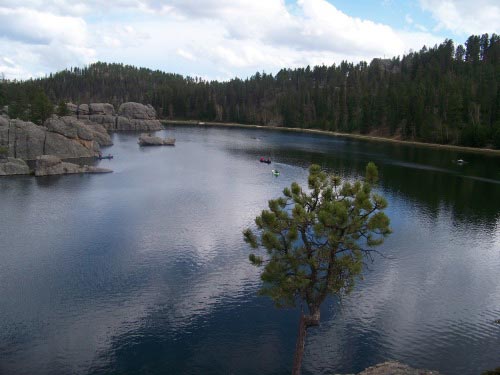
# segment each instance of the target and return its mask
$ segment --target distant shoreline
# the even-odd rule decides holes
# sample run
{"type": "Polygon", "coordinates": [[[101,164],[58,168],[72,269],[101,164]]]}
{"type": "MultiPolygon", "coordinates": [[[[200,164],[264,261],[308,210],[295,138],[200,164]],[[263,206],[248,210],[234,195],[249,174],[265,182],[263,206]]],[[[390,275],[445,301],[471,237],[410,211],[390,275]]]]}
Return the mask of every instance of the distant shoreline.
{"type": "Polygon", "coordinates": [[[236,123],[210,122],[203,122],[192,120],[160,120],[162,123],[170,125],[185,125],[205,127],[210,126],[243,128],[266,129],[293,132],[298,132],[348,138],[372,141],[407,145],[430,148],[480,154],[484,154],[500,156],[500,150],[485,148],[478,148],[462,146],[438,144],[412,141],[401,140],[390,138],[357,134],[335,132],[323,130],[299,128],[279,127],[275,127],[251,124],[251,125],[236,123]]]}

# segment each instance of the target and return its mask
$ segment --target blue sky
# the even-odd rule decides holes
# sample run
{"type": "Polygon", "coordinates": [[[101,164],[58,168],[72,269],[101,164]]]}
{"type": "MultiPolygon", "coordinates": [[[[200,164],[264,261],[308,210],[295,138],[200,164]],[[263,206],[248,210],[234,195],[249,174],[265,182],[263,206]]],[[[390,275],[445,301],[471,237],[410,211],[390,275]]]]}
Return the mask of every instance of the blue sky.
{"type": "Polygon", "coordinates": [[[117,62],[210,79],[226,80],[236,76],[247,77],[258,71],[276,73],[280,68],[322,64],[330,65],[345,60],[356,62],[363,60],[368,61],[375,57],[392,57],[441,42],[446,38],[452,38],[456,44],[463,43],[469,34],[500,33],[500,3],[496,0],[371,0],[109,0],[105,3],[97,0],[0,0],[0,73],[10,79],[22,79],[40,76],[73,66],[84,66],[96,61],[117,62]]]}

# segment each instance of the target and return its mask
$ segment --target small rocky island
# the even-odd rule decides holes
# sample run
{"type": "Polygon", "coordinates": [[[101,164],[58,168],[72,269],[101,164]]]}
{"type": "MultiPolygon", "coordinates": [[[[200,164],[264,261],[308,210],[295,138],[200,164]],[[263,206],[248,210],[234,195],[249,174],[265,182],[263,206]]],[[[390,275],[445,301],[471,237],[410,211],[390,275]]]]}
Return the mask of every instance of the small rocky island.
{"type": "Polygon", "coordinates": [[[141,146],[164,146],[162,145],[174,146],[175,144],[175,138],[163,138],[146,133],[142,133],[144,134],[141,134],[138,140],[138,144],[141,146]]]}
{"type": "Polygon", "coordinates": [[[60,117],[54,115],[45,121],[42,126],[32,122],[9,118],[6,113],[0,113],[0,176],[33,174],[39,176],[58,174],[83,173],[100,173],[112,171],[90,166],[82,166],[64,161],[66,159],[76,160],[80,159],[97,158],[101,155],[101,147],[113,145],[108,132],[123,131],[155,131],[163,128],[152,106],[131,102],[120,104],[119,110],[115,112],[114,105],[107,103],[101,103],[79,104],[67,103],[69,115],[60,117]],[[30,170],[27,161],[36,161],[34,170],[30,170]]]}

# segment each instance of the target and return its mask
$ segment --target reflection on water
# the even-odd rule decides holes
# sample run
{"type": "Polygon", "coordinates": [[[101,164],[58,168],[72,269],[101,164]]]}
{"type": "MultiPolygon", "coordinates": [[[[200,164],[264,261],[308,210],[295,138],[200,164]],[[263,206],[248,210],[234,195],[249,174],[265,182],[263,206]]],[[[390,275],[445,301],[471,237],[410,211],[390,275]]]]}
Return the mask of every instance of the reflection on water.
{"type": "Polygon", "coordinates": [[[313,163],[350,178],[361,175],[368,160],[376,161],[382,174],[379,188],[388,199],[394,233],[380,249],[390,257],[376,259],[351,296],[341,302],[331,298],[323,308],[323,324],[308,335],[304,374],[325,374],[356,371],[385,359],[401,360],[413,366],[438,369],[445,374],[475,374],[500,365],[500,327],[492,322],[500,317],[500,184],[499,157],[486,156],[328,137],[256,130],[179,128],[168,129],[164,135],[175,133],[176,146],[167,148],[138,148],[135,134],[114,134],[113,159],[100,161],[98,165],[114,169],[114,174],[36,178],[22,177],[0,179],[0,255],[0,373],[40,374],[93,373],[181,373],[289,374],[298,319],[298,310],[276,310],[269,300],[256,296],[259,285],[258,271],[247,262],[248,250],[240,235],[271,198],[278,196],[291,181],[306,182],[308,164],[313,163]],[[269,166],[258,162],[260,156],[270,156],[274,163],[269,166]],[[282,174],[275,179],[269,171],[277,166],[282,174]],[[469,162],[461,167],[452,161],[463,158],[469,162]]]}

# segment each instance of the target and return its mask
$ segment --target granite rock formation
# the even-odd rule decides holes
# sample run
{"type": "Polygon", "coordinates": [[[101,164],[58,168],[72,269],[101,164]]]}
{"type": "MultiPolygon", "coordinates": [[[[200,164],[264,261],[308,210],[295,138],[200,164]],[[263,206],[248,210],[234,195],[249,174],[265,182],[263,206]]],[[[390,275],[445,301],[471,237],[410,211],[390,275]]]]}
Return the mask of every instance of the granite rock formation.
{"type": "Polygon", "coordinates": [[[144,133],[139,136],[138,142],[140,146],[157,146],[168,145],[172,146],[175,145],[175,138],[163,138],[144,133]]]}
{"type": "Polygon", "coordinates": [[[19,158],[25,160],[34,160],[39,156],[49,154],[68,159],[72,158],[93,157],[98,156],[100,149],[99,140],[105,145],[106,136],[100,130],[92,127],[86,126],[82,123],[73,123],[74,118],[58,118],[54,117],[47,120],[44,126],[40,126],[30,122],[26,122],[18,119],[12,120],[5,116],[0,116],[0,146],[6,148],[8,157],[19,158]]]}
{"type": "Polygon", "coordinates": [[[87,121],[81,121],[71,116],[55,117],[48,119],[44,124],[48,130],[65,136],[73,139],[94,140],[101,146],[108,146],[112,145],[111,139],[105,128],[101,125],[87,121]]]}
{"type": "Polygon", "coordinates": [[[112,104],[106,103],[93,103],[76,105],[68,102],[67,106],[71,114],[87,124],[97,124],[102,125],[107,131],[154,131],[163,129],[161,123],[157,118],[156,112],[152,106],[133,102],[128,102],[122,104],[119,108],[117,114],[112,104]]]}
{"type": "Polygon", "coordinates": [[[138,103],[132,102],[122,103],[118,111],[118,115],[132,119],[147,120],[156,120],[156,112],[152,106],[148,104],[149,105],[145,105],[138,103]]]}
{"type": "Polygon", "coordinates": [[[55,156],[51,155],[44,155],[37,157],[36,162],[35,172],[35,176],[43,176],[56,175],[69,174],[92,173],[109,173],[113,170],[108,169],[84,165],[84,166],[77,165],[72,163],[64,162],[59,158],[55,156]]]}

